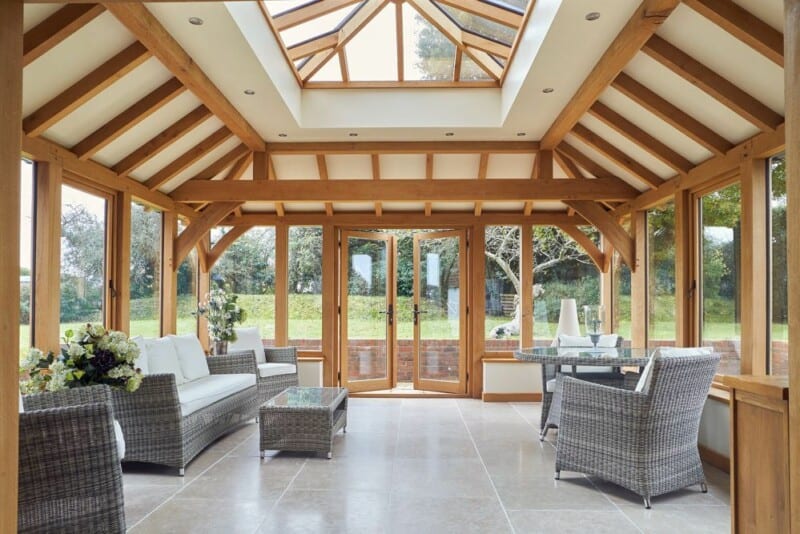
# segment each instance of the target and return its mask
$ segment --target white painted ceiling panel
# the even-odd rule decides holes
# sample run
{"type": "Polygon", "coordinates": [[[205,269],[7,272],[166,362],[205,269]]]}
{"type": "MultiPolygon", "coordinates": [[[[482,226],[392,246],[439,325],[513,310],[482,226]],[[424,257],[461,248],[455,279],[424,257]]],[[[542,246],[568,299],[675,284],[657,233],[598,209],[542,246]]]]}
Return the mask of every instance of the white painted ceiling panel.
{"type": "Polygon", "coordinates": [[[534,204],[534,212],[561,212],[567,210],[567,205],[559,201],[536,201],[534,204]]]}
{"type": "Polygon", "coordinates": [[[192,93],[186,91],[141,122],[96,154],[93,159],[106,166],[112,166],[159,134],[195,108],[201,103],[192,93]]]}
{"type": "Polygon", "coordinates": [[[401,154],[380,155],[381,179],[425,179],[426,175],[426,156],[423,154],[413,154],[409,155],[401,154]]]}
{"type": "Polygon", "coordinates": [[[522,212],[525,206],[525,202],[483,202],[482,207],[483,211],[494,212],[522,212]]]}
{"type": "Polygon", "coordinates": [[[140,167],[131,172],[131,176],[139,180],[143,180],[149,178],[199,143],[220,128],[222,124],[220,120],[212,116],[182,137],[153,158],[145,163],[140,167]]]}
{"type": "Polygon", "coordinates": [[[600,101],[640,128],[694,163],[698,164],[714,155],[702,146],[638,104],[610,86],[600,97],[600,101]]]}
{"type": "Polygon", "coordinates": [[[284,203],[285,212],[292,213],[297,213],[318,212],[325,213],[325,207],[324,203],[302,202],[290,202],[288,203],[284,203]]]}
{"type": "Polygon", "coordinates": [[[432,212],[472,212],[474,208],[474,203],[470,202],[433,202],[431,205],[432,212]]]}
{"type": "Polygon", "coordinates": [[[424,203],[404,202],[383,202],[382,207],[384,212],[423,212],[425,207],[424,203]]]}
{"type": "Polygon", "coordinates": [[[591,130],[605,140],[619,149],[635,161],[643,165],[648,169],[654,172],[663,179],[667,179],[672,177],[677,173],[673,169],[651,155],[638,145],[630,141],[622,135],[591,115],[587,114],[581,118],[580,123],[591,130]]]}
{"type": "Polygon", "coordinates": [[[26,4],[24,7],[23,24],[23,28],[25,32],[34,27],[56,12],[64,6],[57,4],[26,4]]]}
{"type": "Polygon", "coordinates": [[[646,185],[627,171],[606,158],[584,143],[579,139],[571,134],[564,138],[568,143],[613,175],[618,177],[638,190],[643,191],[649,188],[646,185]]]}
{"type": "Polygon", "coordinates": [[[375,207],[374,203],[364,202],[344,202],[340,203],[334,202],[333,207],[334,212],[374,212],[375,207]]]}
{"type": "Polygon", "coordinates": [[[274,213],[275,211],[275,204],[271,202],[265,202],[257,201],[255,202],[246,202],[242,207],[242,212],[249,213],[257,212],[274,213]]]}
{"type": "Polygon", "coordinates": [[[45,137],[67,147],[73,146],[102,126],[172,77],[157,59],[151,58],[69,115],[45,132],[45,137]]]}
{"type": "Polygon", "coordinates": [[[553,177],[559,179],[563,178],[565,179],[569,177],[566,172],[561,166],[558,161],[554,157],[553,168],[553,177]]]}
{"type": "Polygon", "coordinates": [[[687,6],[680,3],[673,13],[659,29],[657,34],[699,61],[778,113],[783,115],[784,111],[783,85],[784,81],[783,69],[747,45],[687,6]]]}
{"type": "MultiPolygon", "coordinates": [[[[251,159],[251,162],[239,180],[242,181],[253,181],[253,170],[254,166],[251,159]]],[[[231,170],[234,164],[232,164],[214,178],[215,179],[223,179],[227,174],[229,170],[231,170]]],[[[237,146],[236,144],[233,146],[237,146]]]]}
{"type": "Polygon", "coordinates": [[[326,155],[326,161],[329,179],[333,180],[340,179],[372,179],[372,164],[370,155],[326,155]]]}
{"type": "Polygon", "coordinates": [[[783,33],[785,25],[784,4],[783,0],[733,0],[733,2],[739,5],[765,22],[783,33]]]}
{"type": "Polygon", "coordinates": [[[487,179],[528,179],[531,177],[535,155],[533,154],[491,154],[488,161],[487,174],[487,179]]]}
{"type": "Polygon", "coordinates": [[[180,173],[174,178],[163,185],[159,188],[162,192],[169,193],[182,184],[203,170],[208,166],[213,163],[228,152],[240,144],[239,139],[233,138],[227,141],[201,158],[196,162],[180,173]]]}
{"type": "Polygon", "coordinates": [[[55,97],[128,46],[134,42],[134,37],[110,13],[105,12],[86,25],[81,31],[75,33],[32,63],[23,70],[23,116],[27,116],[55,97]]]}
{"type": "Polygon", "coordinates": [[[477,179],[480,162],[480,154],[436,154],[433,159],[433,179],[477,179]]]}
{"type": "Polygon", "coordinates": [[[277,155],[272,158],[274,166],[276,178],[279,180],[318,180],[320,177],[317,163],[316,156],[312,155],[277,155]]]}
{"type": "Polygon", "coordinates": [[[628,74],[663,98],[673,103],[683,111],[689,114],[730,141],[736,143],[740,142],[758,133],[758,128],[745,120],[715,99],[692,84],[642,53],[638,53],[624,70],[628,74]]]}

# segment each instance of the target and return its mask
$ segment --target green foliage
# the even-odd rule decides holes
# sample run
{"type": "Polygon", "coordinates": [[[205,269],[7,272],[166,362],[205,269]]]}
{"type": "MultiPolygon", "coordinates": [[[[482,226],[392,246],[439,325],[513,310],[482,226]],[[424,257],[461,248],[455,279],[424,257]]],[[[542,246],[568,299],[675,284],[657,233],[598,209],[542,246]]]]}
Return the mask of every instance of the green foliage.
{"type": "Polygon", "coordinates": [[[258,227],[250,230],[236,240],[225,252],[212,269],[211,274],[212,282],[218,287],[224,287],[236,294],[255,294],[274,293],[275,275],[275,227],[258,227]]]}
{"type": "Polygon", "coordinates": [[[156,295],[160,286],[161,238],[162,217],[161,212],[149,208],[141,204],[134,202],[131,206],[131,258],[130,281],[131,299],[137,299],[156,295]]]}
{"type": "Polygon", "coordinates": [[[318,226],[303,227],[299,226],[294,226],[289,229],[289,247],[288,284],[290,293],[310,294],[320,294],[322,289],[321,285],[322,277],[322,228],[318,226]]]}

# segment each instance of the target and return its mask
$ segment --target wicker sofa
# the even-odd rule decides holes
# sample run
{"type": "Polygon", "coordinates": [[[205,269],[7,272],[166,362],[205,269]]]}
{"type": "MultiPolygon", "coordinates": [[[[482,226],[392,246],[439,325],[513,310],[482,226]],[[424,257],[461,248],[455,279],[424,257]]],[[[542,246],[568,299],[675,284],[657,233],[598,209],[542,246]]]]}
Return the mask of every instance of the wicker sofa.
{"type": "Polygon", "coordinates": [[[255,361],[258,375],[257,380],[260,405],[287,388],[298,385],[297,358],[296,347],[270,348],[263,347],[261,336],[258,328],[237,328],[237,341],[229,343],[228,348],[230,354],[255,356],[255,361]]]}
{"type": "Polygon", "coordinates": [[[140,360],[145,376],[139,389],[134,393],[112,391],[114,413],[121,425],[126,444],[125,461],[147,462],[173,467],[183,476],[186,465],[211,443],[237,426],[256,417],[259,404],[256,383],[256,370],[253,358],[246,355],[205,356],[195,336],[170,336],[154,340],[133,339],[143,348],[140,360]],[[168,345],[172,341],[181,366],[176,369],[168,345]],[[195,369],[189,369],[185,364],[185,357],[190,351],[194,360],[195,369]],[[198,349],[207,367],[203,368],[197,354],[198,349]],[[173,366],[165,366],[167,359],[173,366]]]}
{"type": "Polygon", "coordinates": [[[51,393],[28,395],[23,398],[24,412],[20,412],[18,532],[23,533],[56,532],[92,532],[123,533],[126,529],[124,511],[123,488],[118,444],[113,425],[110,387],[99,385],[51,393]]]}

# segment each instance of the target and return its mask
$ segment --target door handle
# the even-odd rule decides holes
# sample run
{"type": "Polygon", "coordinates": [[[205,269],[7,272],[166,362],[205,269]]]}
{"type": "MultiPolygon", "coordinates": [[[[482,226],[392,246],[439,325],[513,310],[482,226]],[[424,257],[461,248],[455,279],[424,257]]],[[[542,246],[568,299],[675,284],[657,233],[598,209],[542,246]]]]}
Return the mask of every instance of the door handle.
{"type": "Polygon", "coordinates": [[[388,323],[391,326],[393,323],[393,315],[394,313],[392,304],[391,303],[386,311],[380,311],[379,314],[382,314],[387,315],[388,323]]]}
{"type": "Polygon", "coordinates": [[[413,316],[413,324],[416,325],[418,324],[420,314],[425,314],[428,312],[424,310],[419,310],[418,304],[414,304],[413,311],[412,310],[413,316]]]}

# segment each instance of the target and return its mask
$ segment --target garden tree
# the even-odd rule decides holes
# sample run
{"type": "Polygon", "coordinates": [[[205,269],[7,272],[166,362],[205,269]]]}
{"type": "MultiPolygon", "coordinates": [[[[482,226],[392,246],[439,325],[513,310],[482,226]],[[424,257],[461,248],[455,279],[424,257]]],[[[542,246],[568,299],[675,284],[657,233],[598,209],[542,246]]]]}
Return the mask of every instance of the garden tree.
{"type": "Polygon", "coordinates": [[[770,161],[771,171],[772,208],[771,212],[772,232],[771,238],[772,254],[772,272],[771,279],[773,291],[772,298],[772,318],[774,322],[788,324],[788,299],[787,290],[788,286],[786,224],[786,190],[785,157],[781,156],[770,161]]]}
{"type": "Polygon", "coordinates": [[[290,252],[288,270],[288,284],[291,293],[321,293],[320,282],[322,278],[322,228],[317,226],[304,227],[300,226],[292,226],[289,232],[289,246],[290,252]]]}
{"type": "Polygon", "coordinates": [[[213,267],[211,273],[211,280],[218,286],[237,294],[274,294],[275,272],[275,232],[274,227],[257,227],[249,230],[231,245],[213,267]]]}
{"type": "Polygon", "coordinates": [[[62,211],[61,224],[62,231],[61,270],[61,321],[66,322],[80,320],[97,320],[103,297],[105,246],[105,230],[103,222],[84,206],[76,204],[67,204],[62,211]]]}
{"type": "Polygon", "coordinates": [[[131,299],[149,298],[156,295],[159,286],[160,264],[161,252],[160,248],[162,219],[161,213],[135,202],[131,206],[131,259],[130,282],[131,299]]]}

